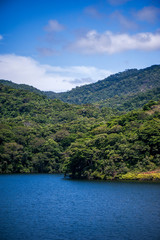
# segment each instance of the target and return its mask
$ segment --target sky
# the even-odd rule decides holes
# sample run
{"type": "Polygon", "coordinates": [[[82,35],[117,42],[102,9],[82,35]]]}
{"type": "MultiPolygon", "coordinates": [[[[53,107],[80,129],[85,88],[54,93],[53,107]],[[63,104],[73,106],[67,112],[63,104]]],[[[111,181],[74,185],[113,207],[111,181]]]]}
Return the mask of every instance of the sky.
{"type": "Polygon", "coordinates": [[[57,0],[40,0],[36,1],[30,0],[0,0],[0,79],[10,80],[16,83],[24,83],[35,87],[41,90],[60,92],[68,91],[77,86],[92,83],[105,78],[112,74],[134,68],[141,69],[156,64],[160,64],[160,0],[57,0]]]}

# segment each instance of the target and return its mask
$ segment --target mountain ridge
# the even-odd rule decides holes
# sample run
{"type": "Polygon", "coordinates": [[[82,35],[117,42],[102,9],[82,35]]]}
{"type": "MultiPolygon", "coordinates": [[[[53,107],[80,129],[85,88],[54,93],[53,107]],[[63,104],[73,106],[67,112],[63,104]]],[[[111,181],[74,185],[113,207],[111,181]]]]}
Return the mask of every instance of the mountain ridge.
{"type": "Polygon", "coordinates": [[[104,100],[108,98],[114,97],[116,95],[120,96],[138,92],[144,92],[147,90],[158,87],[160,86],[160,65],[153,65],[153,66],[138,70],[136,69],[130,69],[119,73],[113,74],[106,78],[102,80],[100,80],[95,83],[90,84],[74,88],[69,91],[60,93],[44,92],[48,97],[53,99],[57,98],[65,102],[79,104],[93,103],[104,100]]]}
{"type": "Polygon", "coordinates": [[[134,93],[143,92],[160,86],[160,65],[154,65],[140,70],[134,69],[128,69],[122,72],[110,75],[110,76],[102,80],[97,81],[97,82],[81,86],[78,86],[69,91],[57,93],[52,91],[42,91],[38,89],[28,85],[24,84],[17,84],[7,80],[0,80],[1,83],[11,86],[18,89],[23,89],[31,91],[37,93],[45,95],[49,98],[54,99],[56,98],[68,103],[80,104],[93,103],[105,100],[109,98],[112,98],[117,95],[119,96],[124,95],[129,95],[134,93]]]}
{"type": "Polygon", "coordinates": [[[36,93],[20,89],[14,89],[11,87],[0,84],[0,173],[56,173],[60,172],[75,178],[100,179],[106,180],[117,179],[135,179],[140,180],[147,176],[147,180],[156,180],[160,179],[160,174],[156,172],[160,167],[160,102],[150,101],[141,109],[115,116],[113,109],[95,107],[97,106],[92,104],[84,105],[78,105],[65,103],[57,99],[52,100],[36,93]],[[143,174],[149,171],[154,171],[155,173],[151,175],[143,174]]]}

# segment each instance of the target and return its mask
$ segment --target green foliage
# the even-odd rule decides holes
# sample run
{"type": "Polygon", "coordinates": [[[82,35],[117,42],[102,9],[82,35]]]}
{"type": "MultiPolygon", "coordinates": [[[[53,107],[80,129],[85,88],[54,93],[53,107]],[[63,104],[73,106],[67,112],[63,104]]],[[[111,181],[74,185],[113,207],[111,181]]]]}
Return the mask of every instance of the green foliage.
{"type": "MultiPolygon", "coordinates": [[[[140,175],[136,178],[129,172],[139,172],[153,170],[160,167],[160,115],[154,113],[150,114],[150,112],[140,110],[131,112],[125,115],[119,116],[108,122],[92,129],[88,134],[89,138],[78,139],[66,150],[65,172],[74,177],[81,177],[106,179],[142,179],[140,175]]],[[[157,177],[147,177],[150,179],[160,179],[157,177]]],[[[158,110],[159,105],[156,105],[158,110]]]]}
{"type": "Polygon", "coordinates": [[[112,76],[93,85],[85,86],[76,90],[71,91],[73,98],[76,94],[77,103],[83,102],[82,96],[85,92],[87,86],[88,97],[86,101],[93,99],[98,99],[106,91],[115,95],[116,91],[119,96],[117,96],[105,105],[94,104],[78,105],[64,103],[57,99],[48,99],[31,88],[26,90],[22,89],[13,89],[14,85],[8,86],[0,84],[0,173],[54,173],[63,172],[73,178],[104,179],[143,179],[148,176],[148,179],[159,179],[157,171],[154,176],[138,175],[141,172],[151,171],[160,167],[160,103],[153,96],[154,91],[158,97],[159,91],[158,85],[159,77],[159,66],[154,66],[150,68],[142,70],[130,70],[112,76]],[[125,98],[118,107],[113,111],[111,101],[114,107],[119,99],[123,99],[122,92],[128,95],[129,88],[135,94],[143,86],[146,90],[151,84],[157,88],[138,95],[131,95],[125,98]],[[135,110],[138,106],[138,100],[140,105],[145,102],[145,105],[142,110],[135,110]],[[125,114],[116,115],[120,111],[128,111],[130,108],[134,110],[125,114]],[[147,77],[152,80],[146,83],[146,89],[144,85],[147,77]],[[139,86],[133,87],[137,82],[137,78],[140,83],[139,86]],[[152,100],[146,103],[146,99],[150,100],[151,97],[152,100]],[[133,85],[129,83],[133,80],[133,85]],[[155,82],[157,78],[157,87],[155,82]],[[131,108],[128,103],[132,104],[131,108]]]}
{"type": "MultiPolygon", "coordinates": [[[[156,101],[160,99],[160,87],[156,87],[158,88],[153,88],[145,91],[143,92],[130,93],[125,95],[123,94],[119,96],[117,96],[117,95],[111,98],[108,98],[105,100],[98,102],[99,106],[105,109],[107,106],[107,108],[111,107],[120,112],[125,112],[140,108],[141,106],[142,108],[146,104],[151,100],[151,102],[156,101]]],[[[149,108],[146,109],[147,110],[149,110],[149,108]]],[[[145,107],[144,109],[145,111],[145,107]]]]}
{"type": "Polygon", "coordinates": [[[143,106],[143,110],[150,110],[152,106],[157,104],[157,102],[153,100],[150,100],[148,103],[143,106]]]}
{"type": "MultiPolygon", "coordinates": [[[[10,81],[0,80],[0,83],[4,84],[13,88],[19,89],[26,90],[45,96],[51,99],[59,99],[65,102],[73,104],[83,104],[94,103],[96,107],[103,108],[104,113],[108,112],[108,115],[113,115],[113,108],[115,113],[121,112],[124,113],[142,107],[146,104],[151,100],[157,101],[160,97],[160,65],[154,65],[152,66],[141,70],[133,69],[127,70],[110,76],[104,79],[92,84],[90,84],[75,88],[70,91],[59,93],[41,91],[31,86],[23,84],[15,84],[10,81]]],[[[93,114],[92,109],[88,109],[86,113],[83,108],[79,110],[82,111],[83,115],[88,117],[93,114]]],[[[27,103],[22,107],[21,111],[26,111],[30,109],[27,103]]],[[[72,117],[72,115],[64,114],[64,118],[72,117]]],[[[12,114],[15,116],[16,112],[12,114]]]]}
{"type": "Polygon", "coordinates": [[[133,109],[141,107],[150,100],[153,99],[158,100],[160,97],[160,65],[156,65],[140,70],[135,69],[127,70],[126,71],[111,75],[103,80],[97,82],[92,84],[90,84],[75,88],[70,91],[62,93],[44,92],[46,96],[53,99],[57,98],[65,102],[77,104],[95,103],[98,102],[100,106],[107,107],[111,107],[119,110],[120,111],[133,110],[133,109]]]}
{"type": "Polygon", "coordinates": [[[130,172],[126,174],[125,174],[120,177],[121,180],[132,180],[147,181],[159,181],[160,179],[160,173],[155,172],[151,173],[153,172],[149,173],[140,173],[130,172]]]}
{"type": "Polygon", "coordinates": [[[51,100],[41,95],[25,90],[13,89],[7,85],[0,84],[0,129],[1,127],[0,136],[0,173],[25,172],[62,172],[65,150],[78,138],[87,135],[91,128],[95,125],[110,118],[107,113],[103,112],[98,108],[91,105],[77,106],[64,103],[59,100],[51,100]]]}
{"type": "Polygon", "coordinates": [[[14,83],[11,81],[0,79],[0,84],[3,84],[9,86],[11,88],[24,90],[28,90],[28,91],[32,92],[42,95],[46,96],[45,95],[44,93],[43,95],[43,92],[31,86],[24,84],[18,84],[14,83]]]}

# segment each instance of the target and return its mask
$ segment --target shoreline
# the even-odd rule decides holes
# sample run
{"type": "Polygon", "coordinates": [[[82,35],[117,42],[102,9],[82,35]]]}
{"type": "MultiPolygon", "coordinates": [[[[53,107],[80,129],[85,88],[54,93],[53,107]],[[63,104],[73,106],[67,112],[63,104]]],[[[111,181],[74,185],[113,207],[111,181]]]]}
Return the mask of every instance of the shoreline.
{"type": "Polygon", "coordinates": [[[1,177],[3,175],[43,175],[41,174],[48,175],[46,174],[53,175],[62,175],[64,179],[69,180],[78,180],[91,181],[95,181],[114,182],[138,182],[143,183],[141,182],[156,183],[160,183],[160,171],[158,168],[158,170],[146,172],[137,173],[131,172],[118,176],[114,177],[108,177],[107,179],[107,176],[97,177],[74,177],[74,178],[69,174],[65,175],[63,172],[55,173],[17,173],[0,173],[1,177]]]}

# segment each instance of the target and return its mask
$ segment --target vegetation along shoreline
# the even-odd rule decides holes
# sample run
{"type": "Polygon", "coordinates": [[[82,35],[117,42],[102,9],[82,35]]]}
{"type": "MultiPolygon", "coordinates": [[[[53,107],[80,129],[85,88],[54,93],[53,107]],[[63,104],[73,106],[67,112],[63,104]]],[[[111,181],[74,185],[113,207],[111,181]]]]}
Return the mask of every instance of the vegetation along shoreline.
{"type": "Polygon", "coordinates": [[[160,66],[156,65],[145,69],[137,70],[129,70],[114,75],[96,83],[84,86],[67,93],[70,99],[83,96],[89,91],[89,98],[79,104],[75,104],[75,100],[69,103],[69,100],[52,99],[41,91],[39,92],[32,87],[25,85],[20,85],[4,80],[0,80],[0,171],[1,174],[22,173],[62,173],[74,179],[124,180],[149,181],[160,181],[160,91],[160,66]],[[90,102],[91,90],[94,98],[96,102],[90,102]],[[104,88],[103,100],[95,96],[100,96],[104,88]],[[110,94],[108,94],[108,89],[110,89],[110,94]],[[130,85],[132,88],[126,88],[130,85]],[[76,91],[75,95],[72,94],[76,91]]]}

